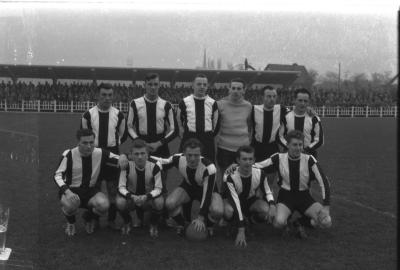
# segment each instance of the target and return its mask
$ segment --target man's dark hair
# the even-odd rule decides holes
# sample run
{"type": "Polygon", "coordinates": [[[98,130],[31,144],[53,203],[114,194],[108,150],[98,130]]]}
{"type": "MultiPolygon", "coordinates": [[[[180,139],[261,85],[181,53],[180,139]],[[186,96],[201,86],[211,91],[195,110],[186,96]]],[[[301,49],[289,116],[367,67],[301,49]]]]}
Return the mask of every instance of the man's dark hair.
{"type": "Polygon", "coordinates": [[[197,78],[204,78],[208,79],[206,75],[202,73],[197,73],[199,74],[196,74],[193,80],[193,81],[197,78]]]}
{"type": "Polygon", "coordinates": [[[188,139],[184,144],[183,147],[183,151],[184,151],[188,148],[194,149],[192,148],[197,148],[199,147],[202,152],[202,150],[203,146],[201,142],[197,139],[193,138],[188,139]]]}
{"type": "Polygon", "coordinates": [[[255,151],[253,147],[248,145],[242,145],[244,146],[240,146],[236,152],[236,158],[239,159],[240,159],[241,154],[242,152],[247,153],[253,153],[253,155],[255,151]]]}
{"type": "Polygon", "coordinates": [[[101,83],[97,86],[97,90],[100,91],[102,89],[108,89],[106,90],[110,89],[113,89],[112,85],[109,83],[101,83]]]}
{"type": "Polygon", "coordinates": [[[79,129],[76,133],[76,138],[77,138],[79,142],[81,138],[81,137],[92,136],[96,137],[95,136],[95,133],[90,129],[79,129]]]}
{"type": "Polygon", "coordinates": [[[244,80],[238,77],[239,78],[234,78],[230,81],[230,85],[232,85],[232,83],[237,82],[244,84],[243,85],[243,87],[244,89],[246,84],[244,80]]]}
{"type": "Polygon", "coordinates": [[[264,96],[266,90],[275,90],[277,89],[269,85],[266,85],[268,86],[264,86],[261,90],[261,92],[264,96]]]}
{"type": "Polygon", "coordinates": [[[304,136],[303,132],[302,132],[298,130],[292,130],[287,133],[286,138],[287,143],[291,143],[289,142],[293,139],[298,139],[304,141],[304,136]]]}
{"type": "Polygon", "coordinates": [[[133,142],[132,146],[132,150],[133,148],[135,149],[142,148],[146,148],[147,151],[147,145],[145,141],[141,139],[135,139],[133,142]]]}
{"type": "Polygon", "coordinates": [[[308,98],[311,98],[311,94],[310,91],[305,88],[299,88],[295,90],[295,98],[297,98],[297,96],[300,92],[302,94],[306,94],[310,97],[308,98]]]}
{"type": "Polygon", "coordinates": [[[147,73],[145,76],[145,82],[147,82],[153,79],[159,78],[159,74],[157,73],[147,73]]]}

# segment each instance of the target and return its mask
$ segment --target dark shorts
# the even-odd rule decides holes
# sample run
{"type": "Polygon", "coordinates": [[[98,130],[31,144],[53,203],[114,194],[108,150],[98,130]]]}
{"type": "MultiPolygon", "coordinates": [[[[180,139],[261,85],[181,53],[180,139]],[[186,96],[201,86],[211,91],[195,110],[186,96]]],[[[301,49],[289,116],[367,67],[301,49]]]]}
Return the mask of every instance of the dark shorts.
{"type": "MultiPolygon", "coordinates": [[[[245,217],[250,217],[250,207],[258,200],[260,200],[260,198],[254,196],[244,200],[240,200],[241,209],[242,213],[245,217]]],[[[234,202],[229,196],[227,200],[233,209],[236,209],[236,207],[234,202]]]]}
{"type": "Polygon", "coordinates": [[[255,161],[258,162],[262,161],[268,158],[273,154],[279,152],[279,148],[277,143],[276,142],[267,144],[268,143],[260,143],[256,141],[253,141],[252,146],[255,150],[255,161]]]}
{"type": "Polygon", "coordinates": [[[286,189],[280,189],[278,194],[277,203],[281,203],[288,207],[291,211],[292,212],[296,210],[303,214],[304,214],[307,209],[313,204],[316,202],[312,197],[310,194],[309,190],[301,191],[295,191],[295,192],[284,190],[286,189]]]}
{"type": "Polygon", "coordinates": [[[203,194],[203,187],[197,186],[193,186],[189,184],[184,180],[183,180],[179,187],[185,190],[189,197],[190,197],[191,201],[196,200],[201,202],[201,201],[203,194]]]}
{"type": "Polygon", "coordinates": [[[306,151],[307,150],[303,151],[307,154],[311,155],[315,158],[317,158],[318,153],[317,152],[316,150],[306,151]]]}
{"type": "MultiPolygon", "coordinates": [[[[113,182],[118,183],[119,179],[120,168],[118,167],[104,166],[102,177],[101,181],[102,180],[104,180],[108,182],[113,182]]],[[[116,147],[107,147],[106,150],[107,150],[114,154],[119,155],[119,151],[118,146],[114,146],[116,147]]]]}
{"type": "Polygon", "coordinates": [[[236,163],[236,152],[231,151],[220,148],[218,148],[217,151],[217,161],[218,165],[222,168],[226,168],[232,164],[232,163],[236,163]]]}
{"type": "Polygon", "coordinates": [[[155,151],[150,153],[150,155],[163,158],[168,158],[170,157],[170,153],[169,149],[168,144],[165,144],[161,146],[155,151]]]}
{"type": "MultiPolygon", "coordinates": [[[[78,187],[70,187],[69,189],[74,193],[78,195],[80,199],[80,208],[88,208],[88,204],[89,200],[93,197],[98,193],[101,192],[99,188],[97,187],[86,188],[78,187]]],[[[60,190],[59,195],[59,199],[63,195],[60,190]]]]}
{"type": "Polygon", "coordinates": [[[185,132],[184,131],[183,137],[180,144],[179,151],[179,152],[183,152],[183,146],[186,141],[191,138],[195,138],[199,140],[202,143],[203,147],[202,151],[202,155],[208,159],[213,162],[215,161],[215,150],[214,137],[212,132],[203,133],[185,132]]]}

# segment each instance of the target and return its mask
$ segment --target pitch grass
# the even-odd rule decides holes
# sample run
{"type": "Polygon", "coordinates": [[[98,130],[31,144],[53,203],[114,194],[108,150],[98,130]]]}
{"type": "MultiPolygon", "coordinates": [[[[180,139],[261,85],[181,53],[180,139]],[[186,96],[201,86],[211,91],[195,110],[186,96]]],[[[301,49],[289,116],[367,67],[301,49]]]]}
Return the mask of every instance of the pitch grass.
{"type": "MultiPolygon", "coordinates": [[[[62,151],[77,144],[73,136],[79,124],[79,114],[34,114],[0,113],[0,127],[23,131],[39,131],[40,166],[20,160],[2,160],[0,172],[0,200],[12,205],[12,216],[7,243],[16,250],[5,269],[22,269],[12,264],[18,264],[37,269],[244,269],[396,269],[396,219],[377,211],[388,212],[397,216],[396,119],[323,119],[326,143],[320,153],[319,159],[332,184],[332,204],[331,208],[334,224],[330,230],[318,230],[308,231],[309,237],[306,241],[290,237],[283,239],[274,228],[258,225],[253,228],[254,236],[249,239],[247,248],[240,249],[233,246],[234,237],[227,238],[224,231],[217,231],[214,238],[202,243],[191,243],[177,236],[170,229],[161,229],[159,240],[151,240],[146,229],[136,230],[126,238],[103,227],[92,236],[86,236],[80,216],[77,223],[78,235],[68,239],[63,232],[64,219],[59,208],[56,188],[51,178],[62,151]]],[[[170,191],[181,180],[172,169],[168,179],[170,191]]],[[[171,149],[176,150],[177,141],[173,141],[171,149]]],[[[123,147],[127,149],[130,143],[126,143],[123,147]]]]}

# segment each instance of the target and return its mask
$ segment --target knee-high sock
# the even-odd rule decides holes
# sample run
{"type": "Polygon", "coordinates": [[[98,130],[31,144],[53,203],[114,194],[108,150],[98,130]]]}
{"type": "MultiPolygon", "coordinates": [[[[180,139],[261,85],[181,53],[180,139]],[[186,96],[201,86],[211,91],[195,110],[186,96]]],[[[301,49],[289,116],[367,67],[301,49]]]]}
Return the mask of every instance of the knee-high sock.
{"type": "Polygon", "coordinates": [[[115,221],[117,213],[117,211],[116,204],[114,203],[110,203],[110,206],[108,210],[108,221],[115,221]]]}
{"type": "Polygon", "coordinates": [[[183,205],[182,207],[183,215],[186,221],[190,222],[191,220],[192,201],[189,202],[184,204],[183,205]]]}
{"type": "Polygon", "coordinates": [[[73,224],[77,221],[76,220],[75,215],[68,215],[64,214],[65,217],[68,223],[73,224]]]}
{"type": "Polygon", "coordinates": [[[157,225],[159,218],[162,213],[162,210],[156,210],[154,208],[151,212],[150,223],[152,225],[157,225]]]}
{"type": "Polygon", "coordinates": [[[178,225],[183,226],[185,225],[185,220],[181,213],[179,213],[179,214],[173,217],[171,217],[175,220],[178,225]]]}
{"type": "Polygon", "coordinates": [[[125,224],[132,223],[132,219],[128,210],[122,210],[122,211],[120,210],[119,212],[125,224]]]}

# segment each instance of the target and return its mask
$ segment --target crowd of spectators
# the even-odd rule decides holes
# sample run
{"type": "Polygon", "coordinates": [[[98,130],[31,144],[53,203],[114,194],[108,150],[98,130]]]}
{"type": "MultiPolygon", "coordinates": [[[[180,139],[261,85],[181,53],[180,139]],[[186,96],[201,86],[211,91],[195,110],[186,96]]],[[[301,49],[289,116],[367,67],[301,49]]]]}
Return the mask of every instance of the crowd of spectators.
{"type": "MultiPolygon", "coordinates": [[[[0,100],[7,100],[8,103],[15,103],[24,100],[34,100],[68,102],[72,101],[76,102],[91,101],[96,101],[96,85],[92,83],[62,83],[52,84],[47,82],[34,84],[31,82],[19,82],[15,83],[2,81],[0,84],[0,100]]],[[[369,106],[373,107],[388,106],[393,106],[397,104],[397,94],[396,87],[384,87],[377,89],[364,89],[359,91],[343,89],[339,91],[336,89],[323,89],[315,88],[311,89],[312,95],[312,105],[317,106],[340,106],[344,107],[353,106],[369,106]]],[[[143,86],[139,85],[127,85],[116,83],[114,89],[115,102],[128,102],[134,98],[142,96],[144,92],[143,86]]],[[[179,86],[171,89],[168,86],[162,85],[159,92],[160,96],[174,104],[177,104],[184,97],[192,93],[192,89],[189,87],[179,86]]],[[[291,105],[293,101],[293,89],[278,89],[279,102],[286,105],[291,105]]],[[[245,93],[245,98],[253,104],[262,104],[262,92],[258,89],[250,89],[245,93]]],[[[228,95],[228,87],[222,88],[210,88],[208,94],[215,99],[218,100],[228,95]]]]}

